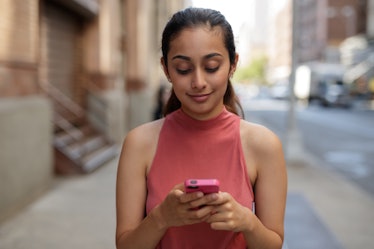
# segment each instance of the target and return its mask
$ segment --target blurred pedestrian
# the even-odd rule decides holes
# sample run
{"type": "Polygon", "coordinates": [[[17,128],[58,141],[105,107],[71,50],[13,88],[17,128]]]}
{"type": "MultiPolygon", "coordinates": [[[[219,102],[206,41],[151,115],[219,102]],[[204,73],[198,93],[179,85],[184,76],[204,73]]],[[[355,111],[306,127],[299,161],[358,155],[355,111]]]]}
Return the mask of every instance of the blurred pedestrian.
{"type": "Polygon", "coordinates": [[[163,83],[161,84],[160,85],[157,94],[157,101],[155,109],[153,115],[153,120],[156,120],[164,117],[164,110],[168,100],[170,96],[170,87],[167,85],[163,83]]]}
{"type": "Polygon", "coordinates": [[[161,61],[165,75],[171,83],[172,87],[171,95],[166,107],[164,118],[142,125],[130,131],[124,142],[119,163],[117,177],[117,229],[116,240],[117,248],[202,248],[206,249],[235,248],[281,248],[284,234],[284,216],[287,186],[285,162],[280,141],[275,134],[266,128],[243,120],[239,115],[240,106],[230,81],[238,62],[231,26],[220,12],[208,9],[188,8],[174,14],[165,27],[162,38],[162,56],[161,61]],[[214,178],[220,180],[220,192],[205,195],[201,192],[186,193],[183,183],[188,178],[214,178]]]}

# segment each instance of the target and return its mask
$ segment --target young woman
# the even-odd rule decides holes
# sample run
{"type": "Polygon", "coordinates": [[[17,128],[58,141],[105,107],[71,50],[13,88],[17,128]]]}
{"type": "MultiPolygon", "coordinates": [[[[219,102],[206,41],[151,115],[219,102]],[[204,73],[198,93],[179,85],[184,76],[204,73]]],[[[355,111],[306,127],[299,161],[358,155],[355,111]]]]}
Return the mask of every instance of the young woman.
{"type": "Polygon", "coordinates": [[[166,76],[172,85],[171,97],[168,101],[164,118],[140,126],[129,132],[124,142],[117,173],[117,229],[116,240],[117,248],[160,248],[165,249],[202,248],[206,249],[249,248],[281,248],[284,234],[284,217],[287,186],[285,162],[280,141],[273,133],[264,127],[242,120],[238,114],[239,105],[230,81],[238,62],[231,26],[219,12],[207,9],[189,8],[175,13],[164,29],[162,40],[162,55],[161,62],[166,76]],[[214,178],[220,180],[220,192],[205,195],[201,192],[186,193],[183,183],[188,178],[214,178]]]}

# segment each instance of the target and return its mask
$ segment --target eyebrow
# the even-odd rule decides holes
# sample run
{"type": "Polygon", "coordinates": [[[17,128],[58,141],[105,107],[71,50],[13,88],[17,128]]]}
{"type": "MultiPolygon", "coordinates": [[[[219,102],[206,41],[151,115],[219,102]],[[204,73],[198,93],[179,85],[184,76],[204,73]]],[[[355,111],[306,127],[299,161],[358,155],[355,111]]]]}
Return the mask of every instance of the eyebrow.
{"type": "MultiPolygon", "coordinates": [[[[173,57],[172,60],[176,59],[180,59],[188,61],[191,61],[191,58],[187,56],[181,55],[177,55],[173,57]]],[[[218,53],[211,53],[209,54],[204,56],[204,59],[209,59],[216,56],[222,57],[222,55],[218,53]]]]}

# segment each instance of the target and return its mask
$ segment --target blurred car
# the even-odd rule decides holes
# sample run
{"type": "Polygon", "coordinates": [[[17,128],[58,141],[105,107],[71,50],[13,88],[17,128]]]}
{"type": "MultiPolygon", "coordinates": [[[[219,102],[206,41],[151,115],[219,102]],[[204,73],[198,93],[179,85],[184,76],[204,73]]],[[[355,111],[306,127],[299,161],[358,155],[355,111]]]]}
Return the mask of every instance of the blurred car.
{"type": "Polygon", "coordinates": [[[324,106],[339,106],[348,108],[352,105],[352,100],[350,95],[349,88],[341,81],[325,81],[320,83],[320,93],[319,95],[321,103],[324,106]]]}
{"type": "Polygon", "coordinates": [[[272,98],[279,99],[288,99],[290,95],[289,83],[288,80],[283,80],[274,84],[270,89],[270,95],[272,98]]]}

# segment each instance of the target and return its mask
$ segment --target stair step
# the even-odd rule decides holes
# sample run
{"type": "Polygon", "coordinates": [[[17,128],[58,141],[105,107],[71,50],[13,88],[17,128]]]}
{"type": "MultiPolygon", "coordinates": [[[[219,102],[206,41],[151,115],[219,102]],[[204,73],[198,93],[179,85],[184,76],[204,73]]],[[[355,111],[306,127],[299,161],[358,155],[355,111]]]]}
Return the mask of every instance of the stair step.
{"type": "Polygon", "coordinates": [[[85,155],[91,153],[91,152],[96,150],[103,146],[106,142],[104,137],[100,135],[94,135],[96,136],[87,137],[81,140],[76,142],[69,145],[64,148],[63,149],[68,156],[72,159],[74,160],[78,160],[85,155]]]}
{"type": "MultiPolygon", "coordinates": [[[[92,171],[117,155],[119,151],[116,144],[112,143],[105,138],[104,133],[99,130],[94,128],[87,117],[86,110],[65,95],[58,89],[49,84],[46,86],[41,86],[52,100],[54,111],[53,115],[54,133],[53,143],[55,148],[55,170],[57,173],[66,174],[87,173],[92,171]]],[[[100,104],[100,113],[104,115],[106,108],[101,108],[104,103],[99,103],[100,97],[94,102],[100,104]]]]}
{"type": "Polygon", "coordinates": [[[118,155],[119,149],[118,151],[118,146],[115,144],[109,144],[105,146],[83,157],[81,161],[81,166],[83,171],[87,173],[91,172],[108,161],[114,158],[118,155]]]}
{"type": "Polygon", "coordinates": [[[91,135],[91,134],[95,133],[95,132],[91,125],[87,124],[85,125],[79,127],[81,128],[79,128],[83,133],[84,134],[87,136],[87,135],[91,135]]]}
{"type": "Polygon", "coordinates": [[[74,141],[74,138],[69,134],[65,132],[60,132],[54,136],[54,141],[53,139],[54,145],[58,148],[62,148],[70,144],[74,141]]]}
{"type": "Polygon", "coordinates": [[[92,129],[89,125],[85,125],[85,126],[78,128],[74,128],[71,132],[61,131],[54,136],[54,145],[58,148],[62,148],[71,144],[75,142],[75,141],[79,141],[92,134],[93,133],[92,129]],[[72,136],[73,135],[71,133],[76,134],[72,136]]]}
{"type": "Polygon", "coordinates": [[[58,115],[62,116],[63,117],[67,120],[72,123],[80,122],[85,118],[82,116],[78,116],[61,106],[55,105],[54,104],[54,109],[58,115]]]}

